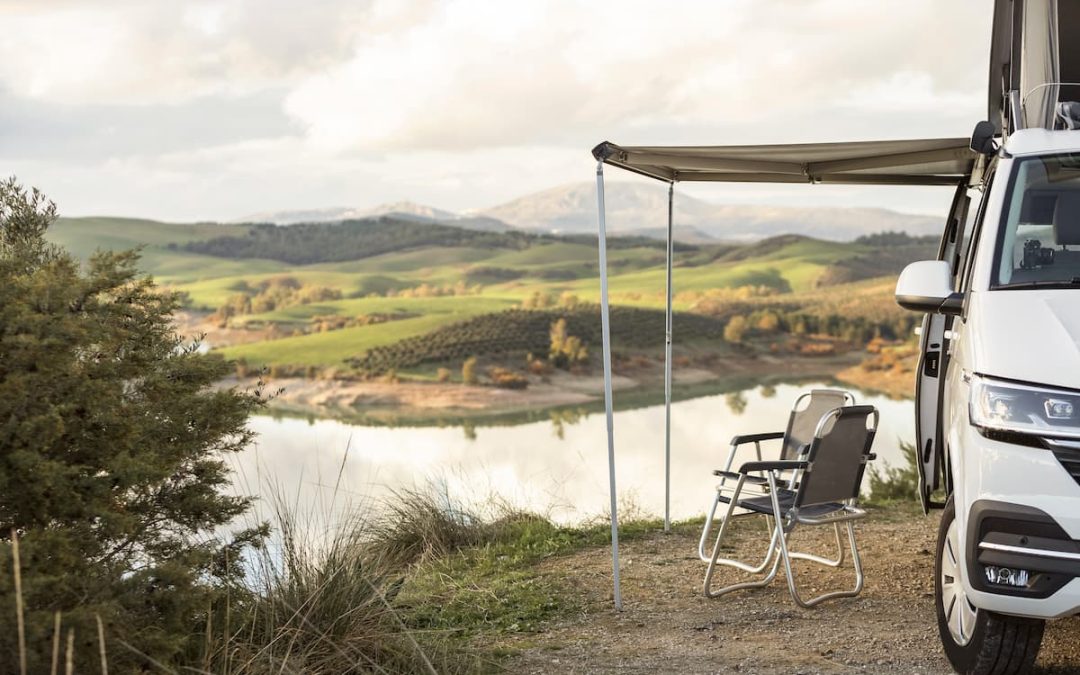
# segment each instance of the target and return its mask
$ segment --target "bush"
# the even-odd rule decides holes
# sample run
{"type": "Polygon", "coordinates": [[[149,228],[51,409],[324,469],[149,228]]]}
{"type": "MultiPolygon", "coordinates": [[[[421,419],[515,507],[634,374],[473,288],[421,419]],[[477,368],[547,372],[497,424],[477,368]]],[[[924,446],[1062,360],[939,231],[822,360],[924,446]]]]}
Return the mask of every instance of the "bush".
{"type": "Polygon", "coordinates": [[[54,613],[61,612],[64,631],[74,630],[81,643],[75,654],[76,670],[98,672],[95,636],[99,619],[109,642],[131,645],[108,654],[115,673],[149,669],[153,660],[168,665],[187,661],[203,642],[198,628],[208,621],[208,610],[242,574],[239,562],[248,544],[260,541],[265,529],[256,526],[226,542],[215,535],[248,510],[248,499],[232,497],[226,456],[245,448],[253,437],[246,420],[265,401],[260,392],[248,393],[213,386],[236,368],[218,357],[198,354],[198,344],[185,344],[173,333],[171,316],[179,301],[136,272],[137,257],[133,252],[95,254],[85,266],[43,238],[55,215],[55,207],[36,191],[28,193],[11,180],[0,183],[0,414],[0,590],[0,660],[17,653],[13,580],[14,536],[20,541],[22,588],[30,672],[47,672],[54,613]]]}
{"type": "Polygon", "coordinates": [[[445,383],[450,381],[451,377],[451,372],[448,368],[441,367],[437,369],[436,380],[441,383],[445,383]]]}
{"type": "Polygon", "coordinates": [[[550,338],[549,360],[555,367],[566,368],[579,363],[584,363],[588,358],[587,349],[579,337],[568,335],[566,318],[561,318],[552,324],[549,332],[550,338]]]}
{"type": "Polygon", "coordinates": [[[462,380],[464,384],[471,385],[477,384],[478,380],[476,372],[477,357],[473,356],[465,360],[462,366],[462,380]]]}
{"type": "Polygon", "coordinates": [[[918,459],[915,445],[910,443],[902,442],[900,446],[906,466],[900,467],[888,467],[883,471],[879,471],[877,466],[871,465],[869,475],[871,501],[876,502],[902,501],[915,500],[919,498],[918,491],[919,478],[917,465],[918,459]]]}
{"type": "Polygon", "coordinates": [[[780,327],[780,322],[779,317],[774,313],[766,310],[759,318],[756,325],[757,330],[768,333],[777,331],[780,327]]]}
{"type": "Polygon", "coordinates": [[[491,367],[488,372],[489,378],[496,387],[517,390],[522,390],[527,388],[528,384],[528,379],[522,375],[501,367],[491,367]]]}
{"type": "Polygon", "coordinates": [[[748,326],[746,318],[740,315],[736,315],[729,320],[724,329],[723,336],[725,341],[733,343],[738,343],[742,342],[747,331],[748,326]]]}

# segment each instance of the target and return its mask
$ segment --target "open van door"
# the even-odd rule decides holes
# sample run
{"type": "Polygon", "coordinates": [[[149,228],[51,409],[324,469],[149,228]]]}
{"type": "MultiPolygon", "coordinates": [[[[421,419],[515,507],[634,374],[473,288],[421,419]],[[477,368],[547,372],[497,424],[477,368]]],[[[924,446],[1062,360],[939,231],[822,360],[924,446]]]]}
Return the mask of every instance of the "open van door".
{"type": "MultiPolygon", "coordinates": [[[[942,406],[948,355],[948,332],[952,326],[953,316],[942,314],[925,314],[921,325],[919,355],[915,391],[916,417],[917,468],[919,475],[919,496],[924,512],[928,514],[931,508],[943,508],[945,504],[932,501],[931,495],[940,488],[944,470],[942,453],[943,437],[942,406]]],[[[957,288],[960,271],[960,252],[964,240],[966,217],[969,203],[966,182],[962,182],[957,188],[939,247],[938,260],[949,261],[952,270],[953,288],[957,288]]]]}

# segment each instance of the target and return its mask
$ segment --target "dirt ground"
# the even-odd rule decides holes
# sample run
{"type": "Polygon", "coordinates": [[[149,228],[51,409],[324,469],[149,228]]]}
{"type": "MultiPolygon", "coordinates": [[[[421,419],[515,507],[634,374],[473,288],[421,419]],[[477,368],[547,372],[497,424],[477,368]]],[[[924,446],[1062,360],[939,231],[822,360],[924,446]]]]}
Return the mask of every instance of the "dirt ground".
{"type": "MultiPolygon", "coordinates": [[[[933,551],[938,519],[909,513],[877,511],[856,526],[866,577],[866,585],[860,597],[830,601],[811,610],[800,609],[790,599],[782,571],[770,587],[707,600],[700,592],[705,565],[696,558],[697,536],[688,527],[627,542],[621,547],[624,612],[612,610],[609,549],[595,549],[545,563],[544,573],[568,581],[583,600],[586,611],[543,632],[506,641],[503,645],[518,652],[507,665],[508,672],[553,675],[559,673],[752,673],[760,674],[873,673],[947,674],[952,672],[941,650],[933,607],[933,551]]],[[[1048,623],[1036,673],[1080,673],[1080,619],[1072,618],[1048,623]]],[[[853,583],[854,573],[849,559],[839,571],[803,562],[795,566],[804,597],[853,583]]],[[[831,529],[820,527],[795,532],[803,550],[829,553],[831,529]]],[[[763,550],[766,542],[758,536],[757,525],[745,520],[734,541],[743,552],[763,550]]],[[[736,579],[735,570],[718,575],[720,585],[736,579]]]]}

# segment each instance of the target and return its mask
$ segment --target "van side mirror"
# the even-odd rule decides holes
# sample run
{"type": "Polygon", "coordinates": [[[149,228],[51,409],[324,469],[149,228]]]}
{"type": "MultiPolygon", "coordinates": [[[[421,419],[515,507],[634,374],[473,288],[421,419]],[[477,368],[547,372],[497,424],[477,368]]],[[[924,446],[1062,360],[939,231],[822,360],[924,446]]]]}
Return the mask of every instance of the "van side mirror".
{"type": "Polygon", "coordinates": [[[997,148],[995,144],[995,129],[992,123],[988,121],[981,121],[976,124],[971,137],[969,146],[972,151],[987,156],[992,155],[996,152],[997,148]]]}
{"type": "Polygon", "coordinates": [[[953,291],[951,268],[947,261],[930,260],[911,263],[902,271],[896,286],[895,297],[898,304],[903,308],[922,312],[946,314],[960,314],[963,306],[964,294],[953,291]]]}

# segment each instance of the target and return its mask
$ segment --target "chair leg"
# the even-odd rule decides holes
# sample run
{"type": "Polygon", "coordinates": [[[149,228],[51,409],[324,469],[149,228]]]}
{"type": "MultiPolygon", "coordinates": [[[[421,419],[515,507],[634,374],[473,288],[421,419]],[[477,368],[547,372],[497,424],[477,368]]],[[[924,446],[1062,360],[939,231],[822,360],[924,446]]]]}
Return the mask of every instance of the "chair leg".
{"type": "Polygon", "coordinates": [[[705,547],[709,536],[716,510],[720,502],[720,491],[718,489],[706,519],[699,542],[698,553],[701,560],[707,562],[712,559],[705,551],[705,547]]]}
{"type": "Polygon", "coordinates": [[[761,587],[769,585],[778,573],[780,559],[777,553],[777,533],[774,528],[769,545],[764,558],[760,564],[754,567],[740,561],[720,557],[719,554],[723,540],[742,486],[741,479],[729,504],[717,535],[710,558],[703,585],[703,590],[706,597],[717,597],[736,590],[761,587]],[[761,574],[768,566],[772,560],[771,570],[763,579],[733,584],[714,591],[712,589],[712,579],[718,565],[731,566],[752,574],[761,574]]]}
{"type": "MultiPolygon", "coordinates": [[[[791,556],[787,550],[786,533],[783,527],[778,528],[780,553],[784,563],[790,595],[795,603],[800,606],[808,609],[828,600],[846,597],[854,597],[860,594],[864,584],[864,576],[859,555],[852,520],[846,523],[848,536],[856,577],[855,587],[848,591],[838,591],[826,593],[804,601],[798,593],[791,563],[791,556]]],[[[774,500],[775,511],[780,512],[774,500]]]]}
{"type": "Polygon", "coordinates": [[[795,559],[800,559],[809,561],[835,568],[841,566],[845,558],[845,553],[844,548],[841,542],[840,523],[834,523],[834,531],[837,550],[836,558],[831,559],[807,553],[795,551],[790,551],[790,556],[795,559]]]}
{"type": "MultiPolygon", "coordinates": [[[[705,562],[714,562],[712,554],[706,552],[706,547],[715,519],[716,510],[721,501],[721,493],[717,489],[717,494],[707,515],[699,541],[698,552],[699,558],[705,562]]],[[[763,571],[771,558],[776,542],[776,537],[774,532],[769,548],[762,562],[755,567],[740,561],[724,558],[716,558],[715,563],[731,566],[750,573],[759,573],[763,571]]],[[[771,519],[766,515],[765,520],[766,530],[771,532],[771,519]]],[[[733,516],[727,515],[724,520],[733,516]]],[[[728,513],[733,512],[729,509],[728,513]]]]}

